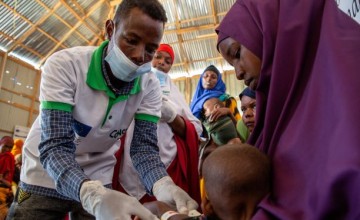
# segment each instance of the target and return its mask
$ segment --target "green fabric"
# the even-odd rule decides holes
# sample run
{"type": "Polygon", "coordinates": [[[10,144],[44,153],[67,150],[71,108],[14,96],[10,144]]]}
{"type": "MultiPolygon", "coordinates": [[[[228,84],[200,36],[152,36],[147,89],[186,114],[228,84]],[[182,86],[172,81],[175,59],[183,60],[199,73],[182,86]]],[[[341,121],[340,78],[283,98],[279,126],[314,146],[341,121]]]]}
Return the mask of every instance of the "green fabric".
{"type": "Polygon", "coordinates": [[[208,136],[212,138],[214,142],[218,145],[222,145],[227,144],[229,140],[233,139],[238,137],[236,129],[231,117],[227,116],[223,116],[218,119],[218,120],[214,122],[210,122],[207,120],[204,121],[203,124],[208,134],[208,136]]]}
{"type": "Polygon", "coordinates": [[[135,119],[141,120],[148,121],[156,123],[159,121],[159,117],[153,116],[154,115],[142,114],[135,114],[135,119]]]}
{"type": "Polygon", "coordinates": [[[223,102],[227,100],[231,97],[229,94],[224,93],[224,94],[219,97],[219,99],[222,103],[223,102]]]}
{"type": "Polygon", "coordinates": [[[54,110],[60,110],[68,112],[72,112],[73,106],[69,104],[65,103],[58,102],[46,101],[41,101],[41,109],[54,110]]]}
{"type": "Polygon", "coordinates": [[[246,143],[246,142],[250,135],[250,133],[248,129],[242,120],[239,120],[237,123],[237,124],[236,128],[242,142],[245,143],[246,143]]]}

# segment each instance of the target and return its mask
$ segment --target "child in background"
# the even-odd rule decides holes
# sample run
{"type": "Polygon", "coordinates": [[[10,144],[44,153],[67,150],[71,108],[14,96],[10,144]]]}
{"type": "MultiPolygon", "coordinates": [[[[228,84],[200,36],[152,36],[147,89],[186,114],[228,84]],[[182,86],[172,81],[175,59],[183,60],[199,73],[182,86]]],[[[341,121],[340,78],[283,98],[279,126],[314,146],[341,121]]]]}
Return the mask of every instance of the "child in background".
{"type": "Polygon", "coordinates": [[[204,102],[203,107],[202,114],[204,119],[202,123],[207,133],[208,139],[206,143],[200,146],[199,161],[200,185],[200,190],[201,198],[203,199],[205,195],[204,186],[204,181],[201,173],[203,160],[209,154],[215,149],[219,146],[236,143],[240,144],[241,142],[239,137],[235,126],[236,120],[233,115],[224,115],[218,118],[217,117],[214,113],[217,108],[225,107],[219,98],[209,98],[204,102]],[[215,121],[214,118],[217,118],[215,121]]]}
{"type": "Polygon", "coordinates": [[[231,117],[227,115],[222,116],[215,121],[212,120],[213,116],[212,114],[216,108],[224,107],[224,104],[217,98],[210,98],[204,102],[203,107],[203,112],[205,120],[204,119],[203,124],[208,134],[208,137],[212,139],[217,146],[223,145],[229,143],[241,143],[240,139],[237,134],[237,131],[235,126],[236,122],[235,118],[231,114],[231,117]]]}

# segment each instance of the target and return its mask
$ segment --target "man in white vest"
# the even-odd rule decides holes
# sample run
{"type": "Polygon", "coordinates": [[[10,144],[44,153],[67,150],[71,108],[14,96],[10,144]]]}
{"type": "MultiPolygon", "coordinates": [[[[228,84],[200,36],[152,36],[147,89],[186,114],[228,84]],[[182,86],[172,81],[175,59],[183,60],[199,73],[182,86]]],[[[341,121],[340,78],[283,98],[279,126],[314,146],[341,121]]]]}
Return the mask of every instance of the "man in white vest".
{"type": "Polygon", "coordinates": [[[114,154],[119,147],[119,140],[126,131],[131,121],[135,120],[134,136],[130,152],[134,165],[144,183],[147,193],[152,194],[159,200],[172,204],[176,204],[178,211],[183,212],[197,208],[197,204],[183,190],[176,186],[168,176],[164,165],[160,159],[157,144],[157,123],[160,117],[161,99],[161,89],[156,76],[150,72],[152,58],[161,40],[167,19],[164,9],[157,0],[123,0],[117,9],[114,19],[106,21],[106,33],[110,41],[105,41],[98,47],[76,47],[57,52],[50,57],[43,66],[40,90],[41,112],[32,127],[23,149],[23,164],[19,189],[8,215],[8,219],[63,219],[69,212],[72,219],[131,219],[132,214],[144,219],[157,219],[134,198],[110,189],[115,161],[114,154]]]}
{"type": "MultiPolygon", "coordinates": [[[[175,58],[174,52],[171,46],[167,44],[161,44],[156,52],[152,62],[152,71],[157,75],[163,94],[163,98],[161,110],[161,118],[158,124],[157,134],[158,138],[158,143],[161,159],[174,183],[184,190],[197,202],[201,204],[200,195],[200,189],[198,167],[198,159],[199,137],[202,132],[202,127],[201,123],[192,113],[183,95],[172,81],[168,74],[170,71],[175,58]]],[[[114,170],[113,189],[126,193],[136,198],[142,203],[155,200],[154,197],[146,193],[146,189],[141,180],[140,176],[135,168],[130,155],[131,145],[133,138],[134,123],[131,123],[127,131],[126,136],[121,139],[124,143],[122,148],[116,153],[117,163],[114,170]]]]}

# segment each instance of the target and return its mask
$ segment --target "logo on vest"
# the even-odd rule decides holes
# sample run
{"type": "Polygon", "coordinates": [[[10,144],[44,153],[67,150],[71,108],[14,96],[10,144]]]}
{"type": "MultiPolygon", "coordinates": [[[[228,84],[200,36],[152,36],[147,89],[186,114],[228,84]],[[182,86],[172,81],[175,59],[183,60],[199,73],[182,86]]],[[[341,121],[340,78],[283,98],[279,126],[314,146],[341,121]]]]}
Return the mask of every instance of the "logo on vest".
{"type": "Polygon", "coordinates": [[[110,133],[109,137],[119,139],[126,133],[127,129],[121,129],[119,130],[115,130],[110,133]]]}
{"type": "Polygon", "coordinates": [[[341,10],[347,14],[354,20],[358,23],[360,24],[360,0],[335,0],[340,10],[341,10]]]}

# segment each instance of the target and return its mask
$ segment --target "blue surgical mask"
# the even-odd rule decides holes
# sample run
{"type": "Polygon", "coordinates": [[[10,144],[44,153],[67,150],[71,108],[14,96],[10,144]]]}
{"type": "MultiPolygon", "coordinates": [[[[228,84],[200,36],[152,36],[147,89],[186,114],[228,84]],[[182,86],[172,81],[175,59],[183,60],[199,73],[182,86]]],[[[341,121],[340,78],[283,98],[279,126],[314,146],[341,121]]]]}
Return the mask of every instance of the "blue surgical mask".
{"type": "Polygon", "coordinates": [[[114,42],[114,36],[112,39],[112,43],[113,45],[109,52],[106,56],[105,59],[108,63],[114,76],[118,79],[126,82],[130,82],[134,80],[136,78],[146,73],[150,72],[151,68],[151,62],[146,63],[140,66],[137,65],[132,62],[121,50],[114,42]]]}
{"type": "Polygon", "coordinates": [[[168,75],[162,71],[159,70],[155,68],[152,68],[151,71],[156,74],[157,77],[160,83],[160,85],[163,95],[168,96],[169,96],[170,92],[170,79],[168,75]]]}
{"type": "Polygon", "coordinates": [[[160,86],[164,86],[166,82],[167,76],[167,74],[155,68],[151,68],[151,71],[155,73],[160,83],[160,86]]]}

